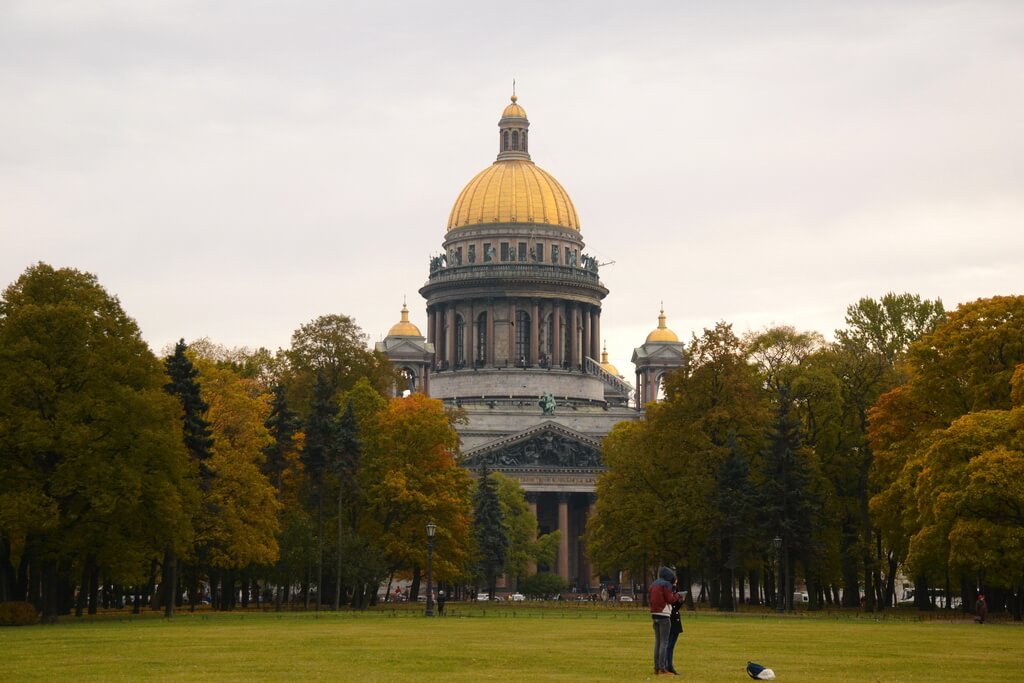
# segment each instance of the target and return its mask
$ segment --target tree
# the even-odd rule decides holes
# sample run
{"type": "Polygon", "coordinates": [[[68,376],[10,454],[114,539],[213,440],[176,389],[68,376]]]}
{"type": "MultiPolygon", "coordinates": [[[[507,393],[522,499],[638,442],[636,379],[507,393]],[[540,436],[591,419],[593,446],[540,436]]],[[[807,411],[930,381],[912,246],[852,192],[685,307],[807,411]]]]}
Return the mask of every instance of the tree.
{"type": "Polygon", "coordinates": [[[312,403],[314,386],[321,377],[334,396],[353,387],[360,378],[366,378],[382,395],[386,395],[398,377],[385,355],[367,349],[367,337],[351,317],[336,314],[321,316],[293,332],[290,349],[283,353],[288,362],[287,375],[291,402],[301,414],[307,414],[312,403]]]}
{"type": "Polygon", "coordinates": [[[305,431],[306,439],[301,458],[312,487],[313,505],[316,509],[317,563],[317,611],[321,606],[323,593],[323,501],[326,484],[325,477],[336,462],[339,456],[339,431],[337,419],[338,407],[333,397],[333,389],[323,374],[318,372],[314,388],[311,408],[305,431]]]}
{"type": "Polygon", "coordinates": [[[508,531],[505,525],[496,484],[485,467],[479,477],[473,499],[473,531],[478,553],[478,571],[484,580],[490,597],[493,599],[497,578],[504,570],[508,555],[509,541],[508,531]]]}
{"type": "MultiPolygon", "coordinates": [[[[908,561],[916,572],[946,568],[960,572],[962,591],[966,594],[974,579],[963,574],[971,567],[964,561],[967,551],[953,547],[954,536],[977,556],[992,558],[990,543],[1000,543],[1000,533],[967,541],[968,531],[986,523],[974,513],[991,466],[1014,463],[1013,430],[1005,426],[1013,422],[1016,368],[1024,361],[1024,296],[984,299],[962,305],[931,333],[912,345],[907,354],[907,383],[882,396],[870,414],[870,438],[878,463],[872,474],[878,490],[871,503],[885,523],[887,534],[903,533],[910,538],[908,561]],[[970,490],[971,504],[966,506],[964,492],[970,490]]],[[[1001,570],[995,569],[992,575],[1001,576],[1001,570]]]]}
{"type": "MultiPolygon", "coordinates": [[[[200,489],[205,494],[209,493],[213,474],[209,462],[213,443],[209,424],[204,417],[209,407],[202,398],[198,380],[198,372],[186,354],[187,346],[182,338],[177,344],[172,355],[165,360],[165,370],[170,380],[164,387],[168,393],[178,398],[182,406],[182,430],[185,447],[198,468],[200,479],[200,489]]],[[[178,556],[169,547],[164,553],[162,587],[165,616],[172,617],[176,600],[178,556]]]]}
{"type": "MultiPolygon", "coordinates": [[[[269,398],[254,379],[243,378],[232,369],[217,366],[203,358],[196,360],[203,401],[209,406],[207,414],[213,438],[209,468],[214,475],[211,479],[203,516],[203,539],[206,544],[206,555],[212,567],[231,572],[254,566],[268,566],[277,561],[279,551],[277,537],[279,529],[278,514],[281,507],[275,488],[263,471],[265,450],[272,442],[265,424],[270,411],[269,398]]],[[[229,578],[223,593],[234,596],[233,578],[229,578]]],[[[199,586],[193,585],[192,594],[196,593],[199,586]]]]}
{"type": "Polygon", "coordinates": [[[431,520],[438,526],[435,538],[434,572],[440,581],[464,578],[468,561],[471,515],[469,474],[457,462],[456,453],[459,437],[440,401],[417,393],[404,398],[393,398],[374,419],[372,428],[362,430],[362,465],[359,476],[359,484],[366,498],[366,507],[360,523],[360,537],[373,540],[375,549],[391,571],[401,569],[414,570],[426,564],[425,526],[431,520]]]}
{"type": "Polygon", "coordinates": [[[192,542],[190,468],[180,433],[179,406],[162,388],[166,379],[161,366],[143,341],[137,325],[91,274],[37,263],[4,291],[0,306],[0,545],[10,549],[2,565],[7,584],[29,589],[12,597],[39,601],[45,621],[54,621],[62,606],[58,604],[58,584],[70,584],[73,570],[91,566],[115,580],[134,580],[144,573],[150,556],[169,548],[180,552],[192,542]],[[37,594],[18,572],[25,570],[42,579],[42,594],[37,594]]]}

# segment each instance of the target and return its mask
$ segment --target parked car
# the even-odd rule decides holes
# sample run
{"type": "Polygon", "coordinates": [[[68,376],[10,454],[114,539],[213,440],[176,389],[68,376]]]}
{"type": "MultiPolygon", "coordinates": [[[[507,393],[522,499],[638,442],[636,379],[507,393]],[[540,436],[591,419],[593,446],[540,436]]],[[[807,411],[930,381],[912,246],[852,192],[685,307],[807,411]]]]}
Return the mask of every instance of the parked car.
{"type": "Polygon", "coordinates": [[[634,602],[634,598],[631,596],[627,595],[623,595],[618,598],[619,602],[625,602],[630,603],[634,602]]]}
{"type": "Polygon", "coordinates": [[[515,602],[524,601],[526,600],[526,596],[522,593],[516,592],[517,593],[512,593],[509,597],[510,600],[515,602]]]}
{"type": "Polygon", "coordinates": [[[479,602],[487,602],[490,598],[489,594],[485,592],[477,593],[476,600],[479,602]]]}

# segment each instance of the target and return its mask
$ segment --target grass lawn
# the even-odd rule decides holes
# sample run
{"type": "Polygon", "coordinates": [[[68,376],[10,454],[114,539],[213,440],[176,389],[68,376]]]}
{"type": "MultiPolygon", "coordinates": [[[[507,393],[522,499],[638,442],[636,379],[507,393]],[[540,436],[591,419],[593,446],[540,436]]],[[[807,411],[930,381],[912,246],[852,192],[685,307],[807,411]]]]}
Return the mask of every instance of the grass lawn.
{"type": "MultiPolygon", "coordinates": [[[[173,620],[116,613],[80,620],[65,616],[59,625],[0,629],[0,681],[270,680],[395,681],[399,680],[594,681],[638,681],[652,679],[652,635],[649,616],[639,607],[618,608],[533,605],[466,606],[450,603],[448,617],[428,619],[414,605],[363,612],[279,613],[267,612],[178,614],[173,620]]],[[[772,614],[721,615],[704,611],[684,615],[684,633],[676,650],[676,666],[685,681],[750,681],[743,670],[748,659],[774,668],[780,681],[990,681],[1019,679],[1024,658],[1024,627],[1006,622],[980,626],[968,621],[928,621],[859,615],[776,616],[772,614]]]]}

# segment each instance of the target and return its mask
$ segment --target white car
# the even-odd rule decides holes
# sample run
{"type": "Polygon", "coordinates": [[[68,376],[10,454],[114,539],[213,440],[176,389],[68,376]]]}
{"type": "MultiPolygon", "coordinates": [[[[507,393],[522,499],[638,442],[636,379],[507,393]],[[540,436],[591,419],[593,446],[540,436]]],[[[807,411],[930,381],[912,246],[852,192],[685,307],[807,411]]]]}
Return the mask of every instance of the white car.
{"type": "Polygon", "coordinates": [[[517,602],[526,600],[526,596],[521,593],[517,592],[510,595],[509,600],[517,602]]]}
{"type": "Polygon", "coordinates": [[[631,603],[634,602],[634,598],[631,596],[627,595],[623,595],[618,598],[619,602],[627,602],[631,603]]]}
{"type": "Polygon", "coordinates": [[[485,592],[477,593],[476,600],[479,602],[487,602],[490,598],[489,594],[485,592]]]}

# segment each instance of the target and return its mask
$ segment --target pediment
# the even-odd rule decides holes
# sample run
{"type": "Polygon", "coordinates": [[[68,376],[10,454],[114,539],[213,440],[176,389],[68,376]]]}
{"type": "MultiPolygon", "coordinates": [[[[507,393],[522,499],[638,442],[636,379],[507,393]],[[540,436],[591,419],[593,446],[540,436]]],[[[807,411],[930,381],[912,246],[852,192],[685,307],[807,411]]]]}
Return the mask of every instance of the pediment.
{"type": "Polygon", "coordinates": [[[565,470],[601,469],[600,442],[554,421],[547,421],[537,426],[484,444],[464,453],[463,463],[472,470],[484,466],[493,471],[565,470]]]}

